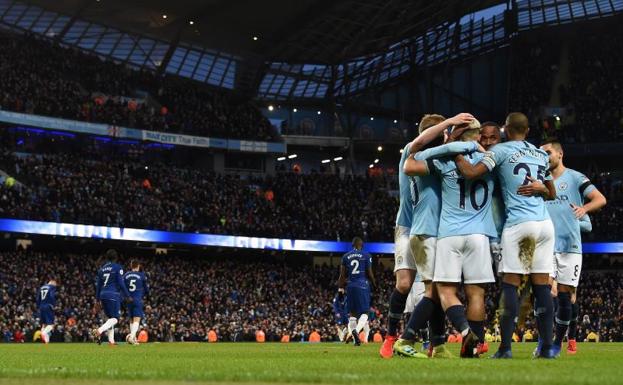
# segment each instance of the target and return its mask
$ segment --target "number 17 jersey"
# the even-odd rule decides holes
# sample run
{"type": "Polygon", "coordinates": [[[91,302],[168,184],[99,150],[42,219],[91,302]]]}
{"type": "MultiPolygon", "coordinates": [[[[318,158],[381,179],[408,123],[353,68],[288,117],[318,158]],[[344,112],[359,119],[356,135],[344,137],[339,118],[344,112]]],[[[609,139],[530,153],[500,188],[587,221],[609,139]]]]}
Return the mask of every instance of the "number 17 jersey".
{"type": "Polygon", "coordinates": [[[490,151],[491,155],[484,158],[483,162],[490,171],[495,170],[501,185],[506,217],[505,228],[529,221],[541,221],[550,219],[544,200],[541,196],[522,196],[517,193],[517,189],[522,185],[526,185],[530,183],[529,177],[542,182],[553,179],[549,173],[549,157],[546,152],[525,141],[511,141],[495,145],[490,151]]]}

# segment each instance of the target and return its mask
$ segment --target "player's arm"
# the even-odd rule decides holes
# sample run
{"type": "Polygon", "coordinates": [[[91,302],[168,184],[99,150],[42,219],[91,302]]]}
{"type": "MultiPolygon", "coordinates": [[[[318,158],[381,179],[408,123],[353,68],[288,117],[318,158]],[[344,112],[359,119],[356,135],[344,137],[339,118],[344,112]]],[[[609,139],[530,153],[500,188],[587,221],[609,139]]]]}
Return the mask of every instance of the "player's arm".
{"type": "Polygon", "coordinates": [[[486,159],[491,159],[486,157],[480,162],[474,165],[473,165],[468,161],[461,155],[457,155],[455,158],[455,163],[460,173],[467,179],[475,179],[480,177],[484,175],[494,168],[494,164],[485,164],[485,161],[490,162],[486,159]]]}
{"type": "Polygon", "coordinates": [[[427,161],[420,160],[416,160],[413,156],[409,156],[406,160],[403,167],[403,171],[406,175],[411,176],[423,176],[429,174],[429,166],[427,161]]]}
{"type": "Polygon", "coordinates": [[[343,289],[346,285],[346,275],[347,275],[346,271],[346,267],[342,264],[341,263],[340,268],[338,282],[338,288],[343,289]]]}
{"type": "Polygon", "coordinates": [[[554,182],[550,179],[547,179],[542,182],[533,178],[529,176],[526,178],[531,182],[527,184],[519,186],[517,190],[517,194],[524,196],[541,196],[545,200],[552,200],[556,199],[556,191],[554,182]]]}
{"type": "Polygon", "coordinates": [[[436,125],[427,129],[417,136],[409,145],[409,151],[412,155],[417,152],[426,145],[435,139],[443,133],[443,131],[451,126],[456,126],[470,123],[475,119],[470,113],[461,113],[451,118],[447,119],[436,125]]]}
{"type": "Polygon", "coordinates": [[[376,290],[378,289],[376,281],[373,272],[372,267],[373,266],[369,265],[366,270],[367,276],[373,287],[375,291],[376,290]]]}
{"type": "Polygon", "coordinates": [[[585,194],[585,199],[587,202],[582,206],[571,205],[577,218],[581,218],[588,213],[596,212],[602,208],[606,205],[607,201],[604,195],[597,189],[593,188],[588,194],[585,194]]]}
{"type": "Polygon", "coordinates": [[[469,141],[467,142],[455,142],[449,143],[424,150],[419,152],[415,154],[415,160],[424,160],[434,159],[461,154],[466,154],[482,149],[477,142],[473,141],[469,141]]]}
{"type": "Polygon", "coordinates": [[[125,282],[123,275],[120,270],[118,270],[116,275],[117,279],[117,283],[118,285],[121,289],[125,298],[127,299],[131,298],[130,294],[126,285],[125,282]]]}
{"type": "MultiPolygon", "coordinates": [[[[583,232],[587,233],[592,231],[592,223],[588,214],[585,215],[579,219],[580,228],[581,232],[583,232]]],[[[572,207],[573,209],[573,204],[572,207]]]]}

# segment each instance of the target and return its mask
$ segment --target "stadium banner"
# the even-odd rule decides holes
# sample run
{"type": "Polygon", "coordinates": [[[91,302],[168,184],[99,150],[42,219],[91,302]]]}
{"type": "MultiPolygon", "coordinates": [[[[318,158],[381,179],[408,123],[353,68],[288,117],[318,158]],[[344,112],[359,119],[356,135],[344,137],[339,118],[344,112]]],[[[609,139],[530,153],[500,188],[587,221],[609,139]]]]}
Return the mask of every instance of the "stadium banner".
{"type": "Polygon", "coordinates": [[[167,144],[195,147],[227,149],[227,150],[268,153],[286,153],[286,143],[233,140],[185,135],[129,128],[104,124],[93,123],[14,112],[0,110],[0,122],[34,127],[46,129],[53,129],[85,134],[149,141],[167,144]]]}
{"type": "MultiPolygon", "coordinates": [[[[208,234],[174,232],[127,228],[88,225],[11,219],[0,219],[0,232],[4,232],[85,238],[161,243],[184,244],[202,246],[241,248],[272,250],[345,253],[352,249],[350,242],[269,238],[208,234]]],[[[623,242],[617,243],[583,243],[584,253],[612,254],[623,253],[623,242]]],[[[371,253],[380,254],[394,254],[394,243],[365,242],[365,250],[371,253]]]]}

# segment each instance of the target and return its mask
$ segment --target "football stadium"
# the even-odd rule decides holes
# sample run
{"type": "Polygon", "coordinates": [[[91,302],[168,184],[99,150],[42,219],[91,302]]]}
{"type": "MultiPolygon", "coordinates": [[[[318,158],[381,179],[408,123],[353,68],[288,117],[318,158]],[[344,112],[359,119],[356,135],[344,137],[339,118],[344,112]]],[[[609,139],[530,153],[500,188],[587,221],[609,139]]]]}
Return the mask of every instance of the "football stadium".
{"type": "Polygon", "coordinates": [[[322,384],[619,384],[623,354],[623,0],[479,0],[475,1],[365,0],[228,1],[0,0],[0,385],[47,384],[317,383],[322,384]]]}

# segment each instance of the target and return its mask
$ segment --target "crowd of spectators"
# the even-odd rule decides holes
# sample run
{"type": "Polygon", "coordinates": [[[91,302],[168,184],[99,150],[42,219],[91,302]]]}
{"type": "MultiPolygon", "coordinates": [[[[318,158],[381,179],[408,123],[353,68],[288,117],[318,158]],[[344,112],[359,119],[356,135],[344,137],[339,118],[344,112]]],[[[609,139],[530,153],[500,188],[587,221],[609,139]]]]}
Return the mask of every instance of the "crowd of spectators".
{"type": "Polygon", "coordinates": [[[149,165],[120,156],[112,157],[107,156],[86,158],[83,153],[72,153],[25,155],[7,152],[0,154],[0,168],[19,181],[21,185],[8,186],[4,183],[0,188],[0,216],[15,218],[175,231],[287,238],[346,240],[357,234],[373,240],[392,240],[397,201],[382,188],[386,185],[384,177],[281,173],[273,176],[243,178],[154,162],[149,165]]]}
{"type": "MultiPolygon", "coordinates": [[[[336,292],[337,268],[307,264],[286,259],[278,261],[266,256],[258,256],[252,260],[169,255],[142,258],[150,287],[150,295],[145,301],[145,318],[141,327],[148,332],[151,341],[206,341],[209,330],[215,330],[220,341],[253,341],[257,330],[265,332],[267,341],[279,341],[285,335],[290,336],[290,341],[307,341],[313,331],[319,332],[322,341],[338,341],[332,304],[336,292]]],[[[5,342],[23,339],[30,342],[39,326],[35,302],[36,290],[54,276],[60,281],[59,299],[56,309],[57,318],[53,341],[89,342],[89,330],[102,323],[102,316],[95,307],[94,280],[98,265],[105,261],[95,255],[75,255],[52,252],[0,252],[0,329],[5,342]]],[[[619,272],[584,272],[578,294],[579,304],[578,340],[583,341],[590,332],[597,333],[601,341],[623,341],[621,325],[623,314],[623,289],[620,284],[623,274],[619,272]]],[[[375,270],[380,289],[372,294],[371,334],[384,333],[387,302],[394,283],[392,272],[377,264],[375,270]]],[[[491,285],[487,293],[488,328],[493,335],[497,334],[498,285],[491,285]]],[[[520,339],[529,331],[534,336],[534,320],[530,311],[526,311],[527,318],[516,331],[520,339]]],[[[127,330],[127,318],[122,317],[117,337],[122,340],[127,330]]],[[[127,266],[129,258],[121,258],[120,263],[127,266]]]]}
{"type": "Polygon", "coordinates": [[[278,140],[277,133],[253,102],[237,100],[223,93],[208,90],[206,86],[196,82],[171,76],[158,77],[153,72],[131,69],[123,65],[101,60],[98,56],[88,54],[76,49],[66,48],[46,40],[27,35],[0,33],[0,109],[49,116],[128,127],[215,137],[237,138],[273,141],[278,140]],[[147,93],[152,97],[146,98],[147,93]]]}

